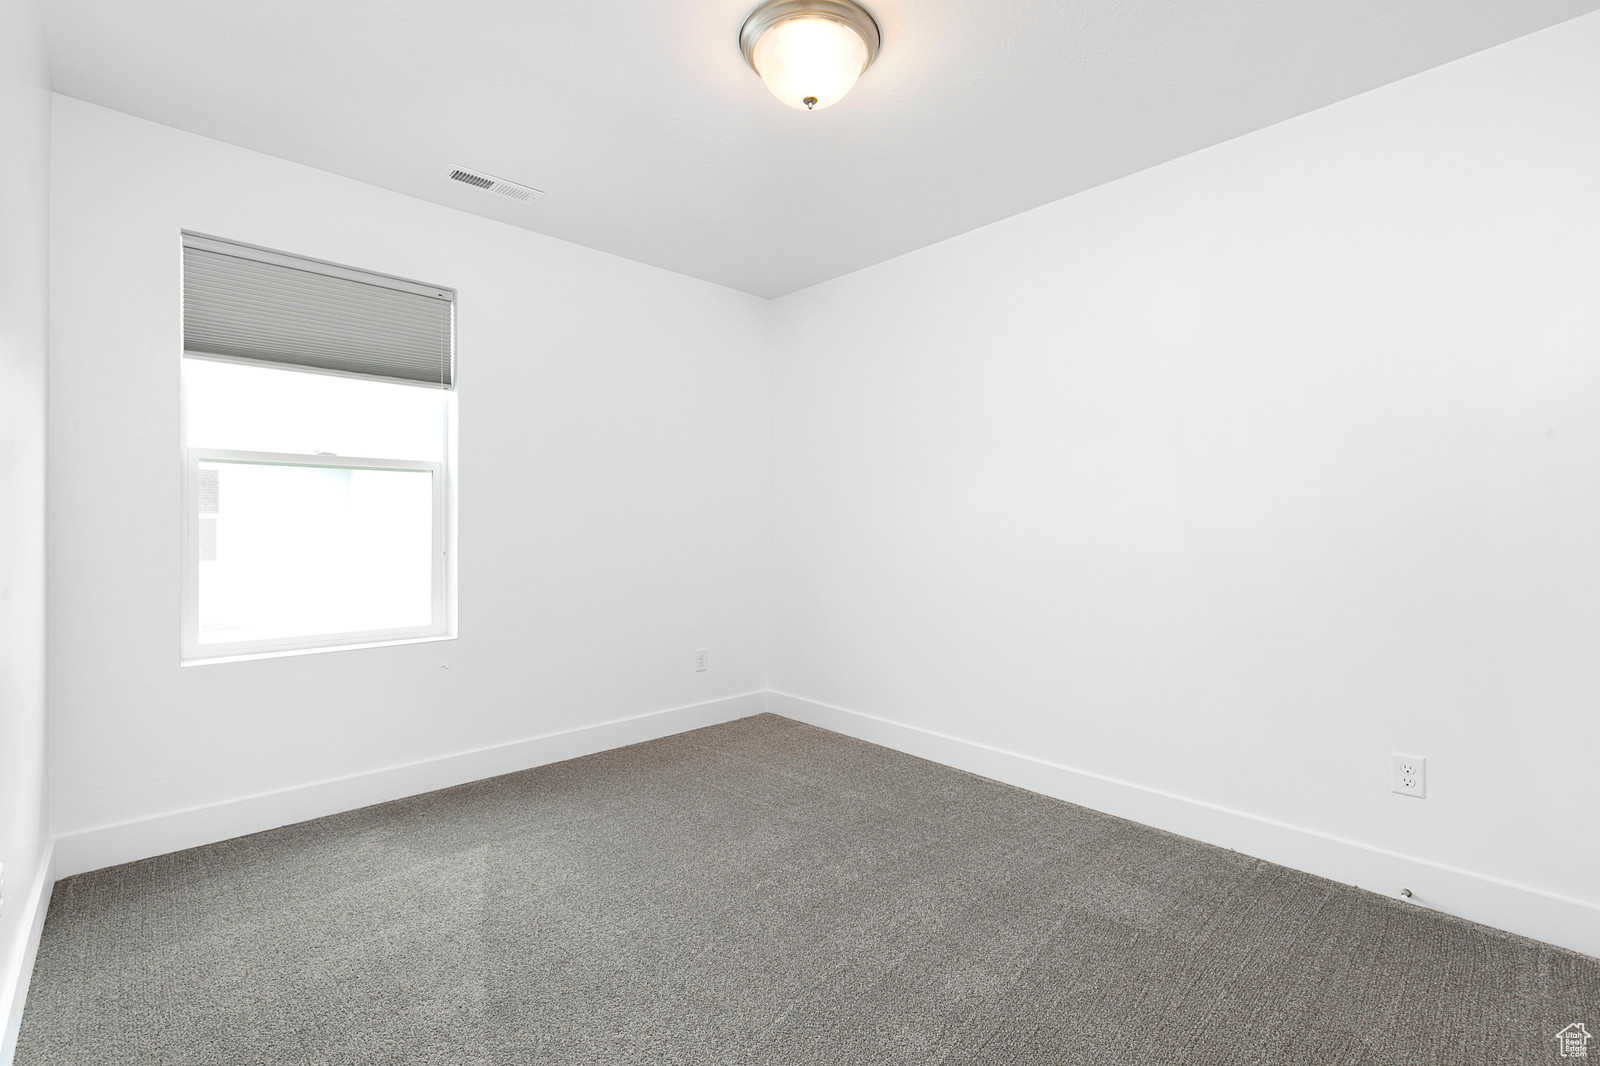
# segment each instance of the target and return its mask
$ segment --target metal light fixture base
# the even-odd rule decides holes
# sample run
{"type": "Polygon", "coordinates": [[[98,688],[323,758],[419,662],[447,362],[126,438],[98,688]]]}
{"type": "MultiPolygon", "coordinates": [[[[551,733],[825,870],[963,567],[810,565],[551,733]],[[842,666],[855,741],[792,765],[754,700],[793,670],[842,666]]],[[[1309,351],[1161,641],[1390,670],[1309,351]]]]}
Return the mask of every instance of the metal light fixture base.
{"type": "Polygon", "coordinates": [[[845,25],[857,33],[865,44],[867,56],[863,71],[872,65],[880,49],[881,35],[877,23],[865,8],[851,0],[766,0],[748,15],[740,31],[740,48],[746,63],[755,71],[753,59],[756,44],[765,33],[778,24],[800,18],[824,18],[845,25]]]}

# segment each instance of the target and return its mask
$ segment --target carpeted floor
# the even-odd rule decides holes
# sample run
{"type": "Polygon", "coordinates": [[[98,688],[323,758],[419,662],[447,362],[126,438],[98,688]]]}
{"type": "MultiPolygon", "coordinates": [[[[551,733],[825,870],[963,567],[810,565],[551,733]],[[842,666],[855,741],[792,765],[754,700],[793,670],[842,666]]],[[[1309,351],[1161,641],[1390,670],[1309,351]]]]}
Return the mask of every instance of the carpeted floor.
{"type": "Polygon", "coordinates": [[[17,1066],[283,1066],[349,1064],[631,1066],[970,1064],[1515,1064],[1559,1061],[1552,1035],[1574,1020],[1600,1031],[1600,962],[768,715],[72,878],[55,887],[22,1028],[17,1066]]]}

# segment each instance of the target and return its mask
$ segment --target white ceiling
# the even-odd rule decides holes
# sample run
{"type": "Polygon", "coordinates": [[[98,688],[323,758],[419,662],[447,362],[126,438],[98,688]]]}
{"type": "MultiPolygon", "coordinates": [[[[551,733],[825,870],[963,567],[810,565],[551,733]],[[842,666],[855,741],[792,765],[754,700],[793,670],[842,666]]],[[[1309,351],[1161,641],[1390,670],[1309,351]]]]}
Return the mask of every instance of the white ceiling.
{"type": "Polygon", "coordinates": [[[1599,8],[1590,0],[868,0],[885,37],[881,56],[844,101],[825,112],[799,113],[774,101],[739,56],[736,34],[752,0],[42,0],[55,89],[64,94],[766,297],[814,284],[1599,8]],[[442,177],[456,163],[544,189],[548,196],[531,207],[475,191],[442,177]]]}

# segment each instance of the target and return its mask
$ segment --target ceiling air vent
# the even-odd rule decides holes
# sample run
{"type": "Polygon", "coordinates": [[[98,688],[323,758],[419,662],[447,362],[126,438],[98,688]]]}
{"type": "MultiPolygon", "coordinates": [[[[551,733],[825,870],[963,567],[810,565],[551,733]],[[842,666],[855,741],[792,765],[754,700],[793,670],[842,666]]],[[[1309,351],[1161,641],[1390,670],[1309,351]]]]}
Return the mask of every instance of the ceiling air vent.
{"type": "Polygon", "coordinates": [[[542,191],[477,171],[452,166],[447,175],[450,179],[493,193],[526,203],[531,203],[544,195],[542,191]]]}

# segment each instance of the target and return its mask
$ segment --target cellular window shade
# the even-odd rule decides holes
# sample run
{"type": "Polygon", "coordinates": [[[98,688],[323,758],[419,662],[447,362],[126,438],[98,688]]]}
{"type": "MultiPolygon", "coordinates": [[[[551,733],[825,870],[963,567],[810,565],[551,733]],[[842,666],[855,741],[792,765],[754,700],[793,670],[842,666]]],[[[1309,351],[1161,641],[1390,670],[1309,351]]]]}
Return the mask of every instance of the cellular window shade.
{"type": "Polygon", "coordinates": [[[453,389],[453,291],[186,233],[184,237],[184,346],[187,353],[397,380],[453,389]]]}

